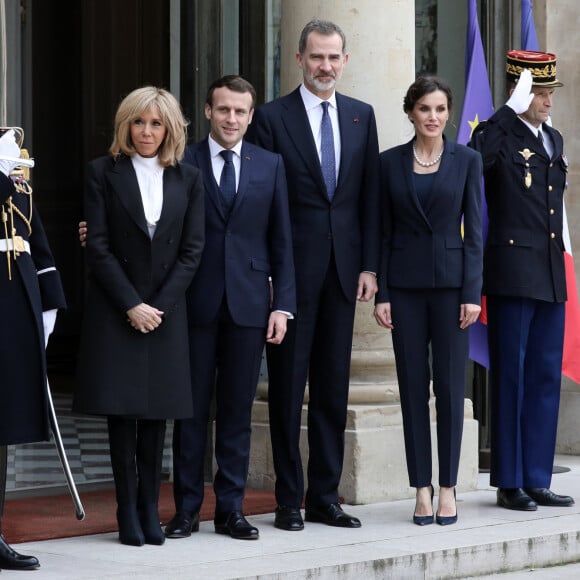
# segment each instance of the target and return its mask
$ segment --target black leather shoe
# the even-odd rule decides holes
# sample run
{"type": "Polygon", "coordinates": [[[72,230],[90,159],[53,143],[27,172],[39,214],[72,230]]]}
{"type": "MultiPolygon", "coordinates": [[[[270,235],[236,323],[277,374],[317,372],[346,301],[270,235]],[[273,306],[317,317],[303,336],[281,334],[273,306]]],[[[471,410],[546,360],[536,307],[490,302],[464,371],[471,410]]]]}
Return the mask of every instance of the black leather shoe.
{"type": "Polygon", "coordinates": [[[537,504],[522,488],[498,488],[497,493],[497,505],[507,509],[523,511],[537,511],[537,504]]]}
{"type": "Polygon", "coordinates": [[[199,532],[199,512],[192,515],[186,512],[177,512],[169,523],[165,526],[165,536],[168,538],[185,538],[190,536],[192,532],[199,532]]]}
{"type": "Polygon", "coordinates": [[[40,566],[38,559],[33,556],[27,556],[19,554],[9,546],[4,537],[0,533],[0,569],[11,570],[34,569],[40,566]]]}
{"type": "Polygon", "coordinates": [[[344,512],[339,503],[335,503],[322,506],[312,506],[306,507],[305,514],[305,521],[312,522],[323,523],[331,526],[351,528],[357,528],[361,527],[361,523],[359,519],[344,512]]]}
{"type": "Polygon", "coordinates": [[[535,501],[538,505],[558,507],[567,507],[575,505],[574,499],[570,496],[559,495],[546,488],[524,488],[525,493],[535,501]]]}
{"type": "Polygon", "coordinates": [[[275,511],[275,515],[274,526],[279,529],[290,531],[299,531],[304,529],[304,522],[301,515],[300,509],[287,506],[278,506],[275,511]]]}
{"type": "Polygon", "coordinates": [[[214,522],[215,532],[221,534],[229,535],[235,539],[254,540],[259,538],[259,530],[249,523],[240,511],[232,511],[215,515],[214,522]]]}

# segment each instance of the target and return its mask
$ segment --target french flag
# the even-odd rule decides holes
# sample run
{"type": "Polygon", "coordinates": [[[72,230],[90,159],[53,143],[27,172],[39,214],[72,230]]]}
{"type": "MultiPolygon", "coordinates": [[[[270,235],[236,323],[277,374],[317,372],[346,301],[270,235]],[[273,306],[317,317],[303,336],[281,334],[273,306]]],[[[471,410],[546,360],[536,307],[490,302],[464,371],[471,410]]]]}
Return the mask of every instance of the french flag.
{"type": "MultiPolygon", "coordinates": [[[[575,382],[580,384],[580,310],[574,264],[572,252],[565,204],[564,202],[563,213],[563,235],[567,299],[565,306],[565,330],[562,369],[562,374],[566,376],[575,382]]],[[[539,46],[533,17],[531,0],[522,0],[521,25],[522,49],[539,51],[539,46]]]]}

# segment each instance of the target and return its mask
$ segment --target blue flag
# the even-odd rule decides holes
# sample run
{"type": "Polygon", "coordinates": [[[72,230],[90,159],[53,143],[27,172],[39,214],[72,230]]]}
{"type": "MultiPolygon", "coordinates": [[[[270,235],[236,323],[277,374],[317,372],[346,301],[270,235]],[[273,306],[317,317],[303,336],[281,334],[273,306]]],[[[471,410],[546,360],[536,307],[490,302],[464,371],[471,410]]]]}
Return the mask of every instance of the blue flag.
{"type": "MultiPolygon", "coordinates": [[[[475,128],[480,121],[487,120],[493,113],[493,104],[477,14],[476,0],[469,0],[466,52],[466,85],[464,102],[460,122],[458,129],[457,141],[462,144],[468,143],[475,128]]],[[[470,349],[469,358],[489,369],[489,355],[488,351],[485,303],[483,299],[480,320],[470,327],[470,349]]],[[[487,235],[487,208],[482,188],[482,231],[484,243],[487,235]]]]}
{"type": "Polygon", "coordinates": [[[523,50],[539,51],[539,45],[536,33],[532,9],[532,0],[522,0],[521,9],[521,46],[523,50]]]}

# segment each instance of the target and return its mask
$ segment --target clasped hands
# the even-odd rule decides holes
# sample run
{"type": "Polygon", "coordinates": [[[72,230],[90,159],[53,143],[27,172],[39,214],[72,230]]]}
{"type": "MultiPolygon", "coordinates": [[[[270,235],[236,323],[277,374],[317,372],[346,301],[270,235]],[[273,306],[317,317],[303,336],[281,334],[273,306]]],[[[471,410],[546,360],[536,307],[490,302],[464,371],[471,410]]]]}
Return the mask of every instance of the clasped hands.
{"type": "Polygon", "coordinates": [[[127,320],[133,328],[143,333],[147,333],[152,331],[159,327],[163,320],[162,317],[164,313],[161,311],[145,303],[141,303],[132,308],[127,311],[127,320]]]}

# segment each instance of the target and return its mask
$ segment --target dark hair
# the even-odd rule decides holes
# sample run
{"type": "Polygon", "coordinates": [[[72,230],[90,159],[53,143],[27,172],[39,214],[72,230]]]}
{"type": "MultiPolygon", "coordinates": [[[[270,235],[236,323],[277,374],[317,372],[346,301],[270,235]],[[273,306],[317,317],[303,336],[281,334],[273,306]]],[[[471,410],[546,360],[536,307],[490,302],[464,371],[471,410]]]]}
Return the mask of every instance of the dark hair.
{"type": "Polygon", "coordinates": [[[342,52],[344,55],[346,48],[346,38],[344,33],[340,27],[332,22],[319,19],[313,19],[304,26],[300,36],[298,49],[301,56],[305,52],[309,34],[313,32],[316,32],[322,35],[330,36],[336,33],[339,35],[342,41],[342,52]]]}
{"type": "Polygon", "coordinates": [[[224,87],[234,92],[241,93],[249,93],[252,98],[252,108],[254,108],[256,103],[256,91],[252,84],[241,76],[235,75],[226,75],[214,81],[209,87],[206,98],[206,104],[208,104],[211,108],[213,104],[213,94],[215,90],[224,87]]]}
{"type": "Polygon", "coordinates": [[[453,98],[451,89],[447,82],[440,78],[435,76],[426,76],[424,77],[418,77],[415,81],[409,88],[404,98],[403,109],[406,114],[412,111],[417,101],[425,95],[440,90],[447,96],[447,105],[450,112],[452,110],[453,98]]]}

